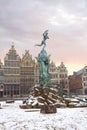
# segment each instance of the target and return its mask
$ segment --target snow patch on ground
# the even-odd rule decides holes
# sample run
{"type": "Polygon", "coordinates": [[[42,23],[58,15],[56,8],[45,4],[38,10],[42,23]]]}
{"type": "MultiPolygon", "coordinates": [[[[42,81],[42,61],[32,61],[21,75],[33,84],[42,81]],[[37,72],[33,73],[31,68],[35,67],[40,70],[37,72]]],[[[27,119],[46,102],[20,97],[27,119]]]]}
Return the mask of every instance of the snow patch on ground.
{"type": "Polygon", "coordinates": [[[59,108],[57,109],[57,113],[53,114],[41,114],[40,111],[33,111],[28,112],[28,110],[18,108],[20,107],[18,106],[22,104],[22,101],[15,101],[15,103],[7,104],[4,102],[0,102],[1,104],[2,109],[0,109],[0,130],[87,130],[87,108],[59,108]]]}

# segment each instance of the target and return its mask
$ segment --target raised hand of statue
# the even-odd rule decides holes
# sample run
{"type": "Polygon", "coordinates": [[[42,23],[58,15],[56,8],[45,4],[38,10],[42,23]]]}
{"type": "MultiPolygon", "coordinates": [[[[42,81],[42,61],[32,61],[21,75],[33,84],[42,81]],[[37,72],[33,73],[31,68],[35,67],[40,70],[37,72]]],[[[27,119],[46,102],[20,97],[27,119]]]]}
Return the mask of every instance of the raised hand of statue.
{"type": "Polygon", "coordinates": [[[49,39],[48,34],[48,30],[46,30],[43,34],[43,39],[41,43],[42,44],[37,44],[34,46],[43,46],[41,45],[45,46],[42,48],[44,49],[46,45],[46,40],[49,39]]]}
{"type": "Polygon", "coordinates": [[[43,39],[44,41],[48,39],[49,39],[48,34],[48,30],[46,30],[43,34],[43,39]]]}

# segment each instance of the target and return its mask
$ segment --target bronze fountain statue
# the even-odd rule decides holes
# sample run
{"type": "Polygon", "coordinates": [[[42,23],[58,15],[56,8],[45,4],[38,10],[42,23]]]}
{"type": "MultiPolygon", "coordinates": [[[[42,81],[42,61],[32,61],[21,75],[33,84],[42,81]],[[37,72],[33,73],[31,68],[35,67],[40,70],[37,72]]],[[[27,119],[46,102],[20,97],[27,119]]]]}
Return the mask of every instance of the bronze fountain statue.
{"type": "Polygon", "coordinates": [[[39,82],[40,86],[44,87],[48,87],[50,81],[49,68],[50,59],[50,55],[47,55],[47,53],[45,49],[46,45],[46,40],[49,39],[48,34],[48,30],[46,30],[43,34],[43,39],[41,43],[42,44],[36,44],[36,46],[43,46],[42,50],[41,51],[38,55],[38,57],[36,57],[37,60],[40,64],[41,69],[40,67],[40,73],[39,82]]]}

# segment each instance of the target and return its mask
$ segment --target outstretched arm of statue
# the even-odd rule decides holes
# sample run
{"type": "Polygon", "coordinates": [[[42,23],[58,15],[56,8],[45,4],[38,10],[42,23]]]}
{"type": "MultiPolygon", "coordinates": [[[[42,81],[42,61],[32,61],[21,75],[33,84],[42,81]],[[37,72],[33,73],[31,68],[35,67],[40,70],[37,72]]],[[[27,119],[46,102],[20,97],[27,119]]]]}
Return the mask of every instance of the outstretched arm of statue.
{"type": "Polygon", "coordinates": [[[43,41],[42,40],[41,44],[37,44],[34,46],[42,46],[43,45],[43,41]]]}

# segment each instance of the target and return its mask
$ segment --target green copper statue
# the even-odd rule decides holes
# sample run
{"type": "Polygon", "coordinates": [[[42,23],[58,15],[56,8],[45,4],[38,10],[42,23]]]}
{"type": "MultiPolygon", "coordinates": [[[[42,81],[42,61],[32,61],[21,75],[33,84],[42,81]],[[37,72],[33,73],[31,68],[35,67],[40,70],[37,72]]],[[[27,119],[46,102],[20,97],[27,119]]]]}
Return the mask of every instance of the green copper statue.
{"type": "Polygon", "coordinates": [[[36,57],[37,60],[40,64],[40,73],[39,82],[40,86],[44,87],[48,87],[50,79],[49,70],[50,56],[51,55],[47,55],[47,53],[45,49],[44,49],[46,46],[46,40],[49,39],[48,34],[48,30],[46,30],[43,34],[43,39],[41,43],[42,44],[36,44],[36,46],[42,46],[43,44],[43,47],[41,51],[38,55],[38,57],[36,57]]]}
{"type": "Polygon", "coordinates": [[[46,30],[43,34],[43,39],[41,43],[42,44],[36,44],[36,46],[40,46],[44,45],[43,50],[45,48],[46,44],[46,40],[49,39],[48,34],[48,30],[46,30]]]}

